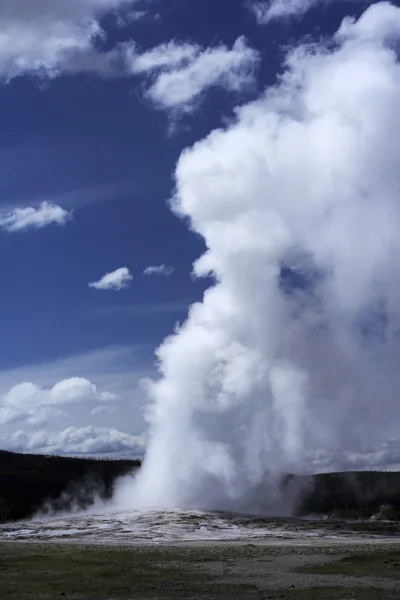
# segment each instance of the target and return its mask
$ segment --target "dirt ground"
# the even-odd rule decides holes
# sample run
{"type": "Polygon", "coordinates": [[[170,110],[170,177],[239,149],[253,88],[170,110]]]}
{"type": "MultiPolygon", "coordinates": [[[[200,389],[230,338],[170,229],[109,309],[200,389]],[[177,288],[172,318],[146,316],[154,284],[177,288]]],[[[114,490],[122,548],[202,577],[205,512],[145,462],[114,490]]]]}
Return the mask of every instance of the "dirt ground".
{"type": "Polygon", "coordinates": [[[330,547],[326,545],[308,546],[278,545],[274,547],[266,546],[245,546],[243,553],[234,559],[228,559],[223,551],[219,559],[213,554],[213,559],[199,567],[208,571],[212,576],[224,581],[255,584],[260,590],[269,588],[279,590],[318,587],[375,588],[397,591],[397,598],[400,600],[400,567],[394,567],[400,560],[400,547],[396,546],[367,545],[357,545],[353,544],[330,547]],[[389,575],[383,568],[384,563],[393,564],[393,572],[389,575]],[[368,568],[363,569],[363,564],[369,556],[368,568]],[[343,568],[343,559],[345,568],[351,558],[351,569],[343,568]]]}

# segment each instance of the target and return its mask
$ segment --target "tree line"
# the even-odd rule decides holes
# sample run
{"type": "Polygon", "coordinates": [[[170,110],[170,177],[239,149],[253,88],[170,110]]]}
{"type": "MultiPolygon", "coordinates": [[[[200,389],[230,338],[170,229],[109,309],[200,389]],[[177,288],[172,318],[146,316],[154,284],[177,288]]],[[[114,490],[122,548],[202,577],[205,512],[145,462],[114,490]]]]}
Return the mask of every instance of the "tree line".
{"type": "Polygon", "coordinates": [[[88,507],[98,498],[106,500],[112,497],[116,480],[121,477],[133,472],[140,466],[140,461],[125,459],[78,458],[14,453],[0,450],[0,522],[14,521],[31,518],[40,511],[45,512],[67,511],[74,508],[83,509],[88,507]]]}
{"type": "MultiPolygon", "coordinates": [[[[48,513],[88,508],[97,499],[108,500],[112,497],[118,478],[134,473],[141,465],[139,460],[99,458],[80,458],[26,454],[21,454],[0,450],[0,523],[28,519],[41,512],[48,513]]],[[[367,519],[373,516],[391,520],[400,520],[400,472],[369,471],[320,474],[312,476],[301,476],[287,475],[282,480],[282,486],[298,500],[295,511],[296,516],[316,515],[344,519],[367,519]]]]}

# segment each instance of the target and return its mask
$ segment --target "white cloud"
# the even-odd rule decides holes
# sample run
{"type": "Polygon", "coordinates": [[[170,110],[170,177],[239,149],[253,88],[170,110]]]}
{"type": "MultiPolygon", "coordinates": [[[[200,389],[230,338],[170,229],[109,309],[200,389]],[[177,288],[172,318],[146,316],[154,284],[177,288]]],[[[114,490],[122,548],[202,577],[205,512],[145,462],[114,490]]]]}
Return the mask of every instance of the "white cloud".
{"type": "Polygon", "coordinates": [[[168,277],[169,276],[174,272],[174,268],[173,267],[169,267],[163,264],[162,265],[158,265],[150,266],[146,267],[143,272],[146,275],[159,275],[168,277]]]}
{"type": "Polygon", "coordinates": [[[55,404],[62,404],[68,402],[80,402],[86,400],[113,401],[118,398],[116,395],[107,391],[101,392],[98,391],[96,386],[89,381],[83,378],[75,377],[59,382],[48,391],[48,398],[50,403],[55,404]]]}
{"type": "MultiPolygon", "coordinates": [[[[256,17],[258,23],[263,25],[275,20],[293,18],[298,18],[303,16],[311,9],[319,5],[329,4],[334,2],[334,0],[268,0],[264,1],[256,1],[248,3],[248,5],[256,17]]],[[[374,0],[340,0],[343,2],[357,2],[365,4],[374,0]]]]}
{"type": "Polygon", "coordinates": [[[36,452],[50,454],[105,454],[124,455],[136,457],[142,457],[144,450],[144,440],[142,436],[135,436],[110,428],[98,428],[90,426],[84,427],[69,427],[59,432],[28,432],[21,430],[14,433],[10,438],[1,440],[7,449],[20,452],[36,452]]]}
{"type": "Polygon", "coordinates": [[[313,7],[323,2],[325,0],[271,0],[266,2],[254,2],[250,6],[257,19],[258,23],[262,24],[266,24],[274,20],[292,17],[301,17],[313,7]]]}
{"type": "Polygon", "coordinates": [[[54,418],[66,415],[59,407],[73,403],[98,402],[106,402],[118,400],[118,395],[105,391],[100,393],[96,386],[86,379],[79,377],[74,377],[60,381],[50,388],[43,388],[35,384],[28,382],[21,383],[14,386],[7,392],[0,396],[0,424],[4,424],[19,421],[24,421],[31,425],[43,424],[54,418]]]}
{"type": "Polygon", "coordinates": [[[34,0],[3,0],[0,4],[0,79],[9,80],[17,76],[32,73],[52,76],[64,71],[91,70],[90,63],[98,70],[110,70],[109,63],[118,59],[112,55],[99,52],[95,46],[95,42],[102,38],[103,34],[99,20],[107,11],[117,11],[132,5],[132,0],[34,0]]]}
{"type": "MultiPolygon", "coordinates": [[[[8,439],[14,433],[20,429],[29,430],[38,428],[38,424],[32,424],[31,419],[40,419],[43,430],[56,431],[61,428],[75,427],[79,428],[96,423],[96,426],[123,430],[135,435],[141,435],[146,427],[143,417],[143,408],[146,402],[145,393],[138,382],[154,371],[152,352],[152,346],[127,345],[101,348],[91,352],[65,357],[49,362],[25,365],[15,369],[0,372],[0,398],[4,397],[13,388],[18,386],[22,382],[33,382],[42,390],[51,390],[55,383],[77,377],[87,380],[96,385],[97,392],[103,394],[103,400],[94,398],[87,383],[88,396],[93,400],[70,401],[64,404],[41,405],[41,410],[33,407],[28,416],[25,410],[26,419],[8,420],[3,425],[0,421],[0,438],[8,439]],[[114,408],[114,412],[97,412],[95,416],[90,414],[92,410],[99,407],[114,408]],[[104,389],[118,396],[118,401],[107,401],[104,389]]],[[[5,411],[1,414],[5,421],[5,411]]],[[[80,389],[86,389],[84,384],[80,389]]]]}
{"type": "Polygon", "coordinates": [[[390,470],[400,470],[400,439],[392,439],[385,443],[378,444],[374,447],[366,449],[362,452],[358,451],[348,451],[344,450],[333,452],[328,452],[324,449],[310,454],[308,467],[310,473],[349,471],[390,470]]]}
{"type": "Polygon", "coordinates": [[[9,212],[0,213],[0,228],[10,232],[24,231],[30,229],[39,229],[47,226],[51,224],[64,225],[71,217],[71,213],[52,203],[45,201],[38,208],[31,207],[17,208],[9,212]]]}
{"type": "Polygon", "coordinates": [[[110,11],[120,12],[116,22],[122,24],[128,19],[141,18],[144,12],[132,10],[136,0],[37,0],[12,0],[4,0],[0,5],[0,80],[9,81],[18,76],[30,74],[50,78],[65,74],[86,73],[108,78],[142,76],[148,81],[147,97],[159,108],[176,111],[191,111],[206,90],[218,86],[235,93],[254,85],[254,72],[259,60],[259,54],[248,46],[244,38],[239,38],[230,49],[223,45],[206,49],[194,44],[172,41],[143,52],[139,51],[133,40],[123,41],[106,50],[100,48],[107,36],[100,26],[101,17],[110,11]]]}
{"type": "Polygon", "coordinates": [[[0,372],[0,394],[5,394],[13,387],[23,381],[35,381],[41,388],[51,388],[55,382],[76,377],[87,379],[96,383],[97,388],[111,390],[119,395],[135,387],[138,379],[148,372],[141,361],[142,351],[147,347],[132,345],[122,345],[102,348],[89,352],[60,358],[50,362],[29,364],[13,369],[0,372]],[[141,366],[139,370],[132,369],[132,365],[141,366]]]}
{"type": "Polygon", "coordinates": [[[162,44],[141,54],[134,52],[131,57],[131,69],[133,73],[147,73],[159,69],[171,69],[186,66],[196,59],[202,51],[201,47],[195,44],[185,43],[177,43],[171,40],[170,42],[162,44]]]}
{"type": "Polygon", "coordinates": [[[128,268],[123,267],[111,272],[105,274],[100,280],[95,282],[89,283],[89,287],[99,290],[115,290],[117,291],[128,287],[130,283],[133,279],[133,277],[130,273],[128,268]]]}
{"type": "Polygon", "coordinates": [[[288,53],[281,78],[256,101],[238,109],[236,119],[183,152],[176,169],[176,192],[173,208],[205,242],[206,251],[193,267],[198,277],[211,273],[216,283],[204,293],[204,300],[190,308],[188,320],[158,349],[160,378],[147,384],[153,404],[149,410],[150,436],[145,462],[131,495],[139,504],[241,510],[257,507],[261,489],[263,510],[279,502],[279,489],[274,484],[282,472],[308,470],[314,452],[330,456],[335,467],[362,464],[385,468],[389,455],[379,454],[379,447],[398,436],[400,376],[398,361],[400,350],[400,235],[400,65],[397,52],[400,41],[400,8],[381,2],[367,9],[358,20],[346,20],[333,40],[299,47],[288,53]]]}
{"type": "Polygon", "coordinates": [[[245,39],[241,36],[233,45],[231,49],[224,45],[212,48],[204,49],[197,45],[169,43],[160,46],[140,55],[133,52],[131,59],[131,69],[133,73],[150,73],[153,82],[147,92],[147,96],[154,102],[156,107],[168,110],[191,111],[204,92],[213,87],[221,87],[233,92],[238,92],[255,84],[254,72],[259,60],[259,53],[248,46],[245,39]]]}
{"type": "Polygon", "coordinates": [[[390,46],[392,42],[397,43],[400,35],[400,24],[398,8],[389,2],[379,2],[369,8],[359,20],[352,17],[347,17],[343,22],[336,35],[336,39],[342,43],[348,43],[351,50],[350,42],[352,41],[356,44],[363,44],[368,43],[373,45],[377,38],[384,44],[390,46]]]}

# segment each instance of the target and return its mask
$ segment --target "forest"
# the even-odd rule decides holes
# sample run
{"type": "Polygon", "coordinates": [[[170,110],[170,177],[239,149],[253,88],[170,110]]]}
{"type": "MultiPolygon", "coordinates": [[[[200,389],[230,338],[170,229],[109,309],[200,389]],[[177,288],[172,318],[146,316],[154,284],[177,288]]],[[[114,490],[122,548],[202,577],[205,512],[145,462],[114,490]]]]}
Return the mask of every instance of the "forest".
{"type": "MultiPolygon", "coordinates": [[[[28,519],[39,513],[50,514],[57,512],[88,508],[97,499],[108,500],[112,498],[116,483],[119,478],[133,473],[140,468],[140,461],[124,459],[65,457],[28,454],[19,454],[0,450],[0,523],[28,519]]],[[[296,497],[295,516],[325,516],[341,519],[368,519],[372,517],[391,520],[400,520],[400,472],[364,471],[360,472],[329,473],[310,476],[287,475],[282,478],[282,488],[296,497]]]]}
{"type": "MultiPolygon", "coordinates": [[[[378,471],[358,471],[354,472],[348,472],[320,474],[308,477],[293,477],[301,481],[299,498],[296,510],[298,516],[314,515],[318,516],[322,515],[340,519],[368,519],[372,517],[396,521],[400,519],[400,472],[378,471]]],[[[286,483],[290,481],[293,476],[288,476],[286,483]]]]}
{"type": "Polygon", "coordinates": [[[31,518],[40,511],[47,512],[67,511],[73,509],[84,509],[90,506],[96,498],[106,500],[111,498],[118,478],[133,472],[140,466],[140,461],[135,460],[84,458],[78,458],[14,453],[6,451],[0,451],[0,522],[14,521],[31,518]]]}

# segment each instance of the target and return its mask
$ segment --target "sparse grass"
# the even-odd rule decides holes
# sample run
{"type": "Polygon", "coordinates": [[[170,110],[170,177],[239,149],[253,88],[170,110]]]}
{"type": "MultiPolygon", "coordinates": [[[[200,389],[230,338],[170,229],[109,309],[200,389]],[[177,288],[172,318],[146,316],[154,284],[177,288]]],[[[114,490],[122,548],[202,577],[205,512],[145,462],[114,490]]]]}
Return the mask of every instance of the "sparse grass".
{"type": "Polygon", "coordinates": [[[259,597],[256,586],[221,583],[208,575],[189,571],[188,562],[179,562],[179,553],[171,553],[161,549],[143,548],[139,549],[57,546],[6,544],[0,546],[0,600],[51,600],[64,597],[68,600],[161,600],[177,599],[188,600],[192,598],[208,600],[214,598],[230,600],[236,598],[250,599],[259,597]]]}
{"type": "Polygon", "coordinates": [[[316,566],[298,569],[299,572],[320,574],[337,575],[376,577],[388,578],[388,577],[400,579],[400,552],[379,552],[368,554],[348,556],[336,562],[331,562],[316,566]]]}
{"type": "Polygon", "coordinates": [[[268,592],[260,598],[264,599],[277,600],[283,599],[286,600],[399,600],[399,593],[394,590],[384,590],[377,588],[352,588],[352,589],[340,587],[317,587],[295,590],[277,590],[273,592],[268,592]]]}
{"type": "MultiPolygon", "coordinates": [[[[295,580],[296,586],[289,584],[291,550],[283,548],[283,553],[267,547],[225,545],[184,547],[88,547],[67,545],[2,543],[0,547],[0,600],[54,600],[58,598],[68,600],[303,600],[400,600],[395,580],[392,589],[379,589],[379,578],[368,589],[360,579],[360,587],[354,587],[354,575],[385,577],[390,576],[391,563],[400,558],[400,552],[376,552],[370,555],[353,555],[338,562],[298,570],[295,580]],[[276,573],[278,568],[281,588],[268,587],[268,573],[276,573]],[[325,573],[336,577],[328,583],[322,578],[325,573]],[[288,563],[282,562],[284,556],[288,557],[288,563]]],[[[293,554],[298,554],[298,549],[293,549],[293,554]]]]}

